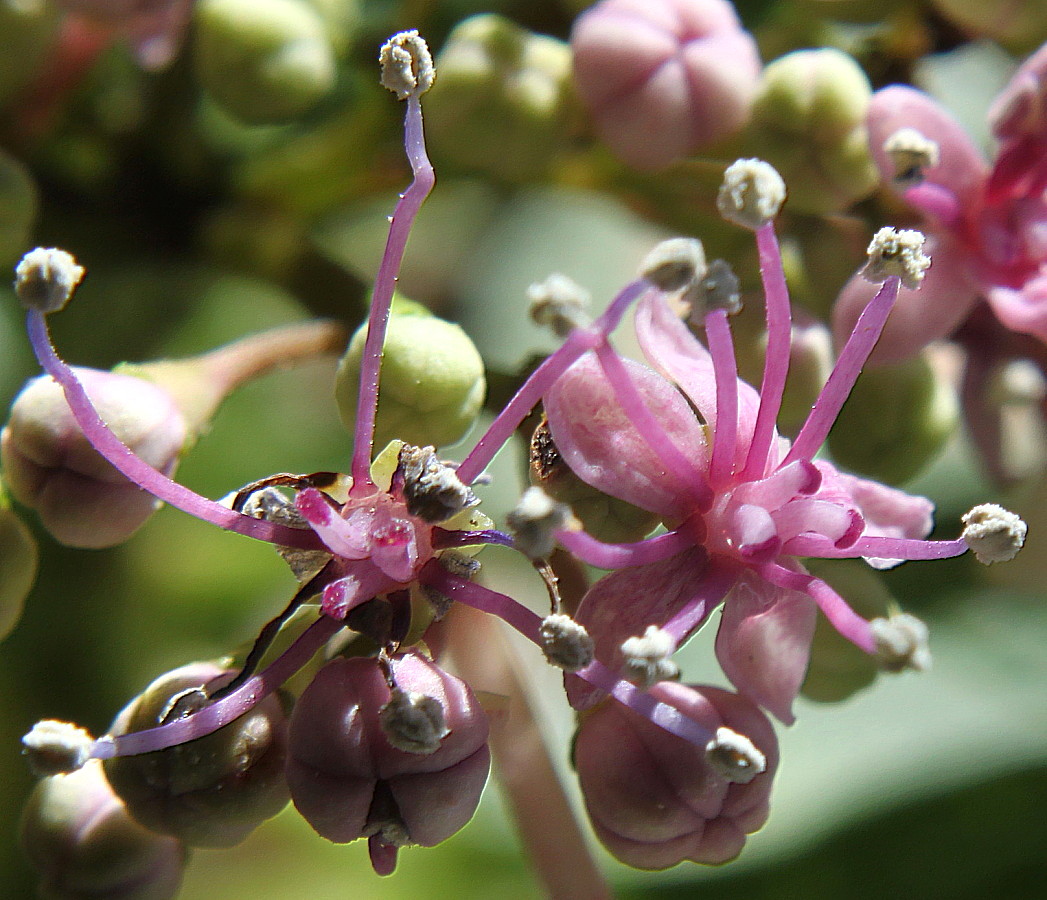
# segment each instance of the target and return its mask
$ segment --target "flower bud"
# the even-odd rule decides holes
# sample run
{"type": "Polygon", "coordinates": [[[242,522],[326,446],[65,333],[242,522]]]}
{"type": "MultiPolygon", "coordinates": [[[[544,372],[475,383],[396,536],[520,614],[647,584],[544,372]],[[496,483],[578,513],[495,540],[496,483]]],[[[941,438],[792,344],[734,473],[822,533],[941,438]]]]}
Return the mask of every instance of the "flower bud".
{"type": "Polygon", "coordinates": [[[1018,52],[1030,51],[1047,39],[1047,4],[1042,0],[980,0],[976,4],[966,0],[933,0],[932,4],[943,16],[966,32],[997,41],[1018,52]]]}
{"type": "Polygon", "coordinates": [[[426,124],[434,159],[444,158],[453,164],[511,182],[539,177],[549,166],[554,155],[568,142],[573,97],[570,81],[570,50],[564,42],[548,36],[534,34],[497,14],[471,16],[453,29],[437,59],[438,80],[426,100],[426,124]]]}
{"type": "Polygon", "coordinates": [[[99,760],[92,760],[75,772],[44,778],[29,797],[20,821],[19,840],[30,863],[41,875],[40,895],[59,900],[77,900],[88,897],[103,897],[115,900],[166,900],[177,896],[186,859],[185,848],[174,838],[154,833],[133,820],[108,783],[99,760]]]}
{"type": "MultiPolygon", "coordinates": [[[[367,836],[376,868],[384,875],[395,865],[396,848],[410,844],[434,846],[458,831],[473,815],[488,774],[487,719],[468,686],[417,653],[391,659],[388,666],[397,691],[407,697],[423,696],[425,708],[440,708],[442,721],[438,729],[427,728],[437,742],[435,747],[397,749],[389,740],[390,729],[400,731],[389,718],[394,696],[380,662],[373,658],[337,658],[324,666],[298,700],[291,718],[287,778],[296,808],[320,835],[341,844],[367,836]]],[[[434,719],[423,711],[421,718],[431,725],[434,719]]]]}
{"type": "Polygon", "coordinates": [[[601,137],[621,159],[638,169],[657,170],[736,133],[746,123],[759,76],[760,62],[754,38],[742,28],[732,5],[724,0],[604,0],[583,13],[576,21],[571,35],[576,85],[601,137]]]}
{"type": "Polygon", "coordinates": [[[658,523],[658,515],[601,492],[580,479],[566,463],[555,446],[547,422],[543,421],[534,432],[530,447],[530,480],[555,500],[567,506],[589,534],[601,541],[615,543],[638,541],[650,533],[658,523]]]}
{"type": "Polygon", "coordinates": [[[250,124],[275,123],[293,119],[309,111],[333,88],[336,76],[335,52],[320,14],[303,0],[200,0],[195,9],[196,37],[194,48],[197,75],[204,87],[229,112],[250,124]]]}
{"type": "Polygon", "coordinates": [[[0,570],[3,574],[0,584],[0,641],[7,637],[17,624],[21,616],[25,600],[35,582],[39,560],[39,551],[33,535],[10,505],[3,482],[0,480],[0,570]]]}
{"type": "Polygon", "coordinates": [[[605,702],[584,717],[575,739],[574,760],[587,809],[598,837],[611,854],[626,864],[643,869],[665,869],[685,860],[718,865],[736,857],[744,845],[746,835],[759,829],[767,819],[771,787],[778,760],[777,739],[765,715],[743,696],[712,687],[660,682],[649,692],[711,732],[709,746],[697,746],[669,733],[632,710],[613,702],[605,702]]]}
{"type": "Polygon", "coordinates": [[[959,409],[954,391],[943,374],[935,370],[924,353],[908,361],[864,370],[858,379],[829,436],[829,447],[834,460],[843,468],[889,484],[901,484],[914,477],[935,459],[958,427],[959,409]],[[891,409],[890,415],[883,414],[885,409],[891,409]]]}
{"type": "MultiPolygon", "coordinates": [[[[486,391],[483,362],[475,346],[460,326],[434,316],[423,310],[400,312],[393,310],[383,350],[379,401],[375,431],[375,446],[381,448],[391,440],[399,439],[409,444],[443,446],[455,443],[465,435],[481,409],[486,391]]],[[[352,433],[355,421],[360,365],[367,332],[366,324],[357,331],[340,363],[336,377],[335,394],[344,426],[352,433]]]]}
{"type": "Polygon", "coordinates": [[[878,183],[878,174],[868,149],[864,121],[872,90],[864,73],[853,59],[834,49],[795,51],[766,66],[753,108],[751,144],[780,171],[789,189],[789,210],[819,214],[841,210],[872,192],[878,183]]]}
{"type": "MultiPolygon", "coordinates": [[[[282,810],[290,796],[283,775],[287,749],[287,731],[284,708],[278,696],[269,696],[233,722],[208,736],[161,751],[106,760],[106,776],[133,816],[150,829],[179,838],[189,846],[224,847],[241,842],[258,824],[282,810]]],[[[217,689],[235,674],[212,663],[194,663],[161,676],[119,714],[110,733],[116,735],[144,730],[195,710],[207,701],[200,688],[217,689]]]]}
{"type": "MultiPolygon", "coordinates": [[[[50,377],[39,377],[29,381],[14,401],[8,423],[0,434],[0,454],[7,484],[14,498],[37,511],[45,527],[64,545],[88,548],[110,547],[127,539],[156,509],[159,502],[127,479],[99,455],[82,434],[66,402],[62,389],[50,377]]],[[[189,433],[186,422],[166,390],[139,378],[91,369],[75,370],[102,417],[118,437],[148,463],[168,475],[173,471],[189,433]]]]}

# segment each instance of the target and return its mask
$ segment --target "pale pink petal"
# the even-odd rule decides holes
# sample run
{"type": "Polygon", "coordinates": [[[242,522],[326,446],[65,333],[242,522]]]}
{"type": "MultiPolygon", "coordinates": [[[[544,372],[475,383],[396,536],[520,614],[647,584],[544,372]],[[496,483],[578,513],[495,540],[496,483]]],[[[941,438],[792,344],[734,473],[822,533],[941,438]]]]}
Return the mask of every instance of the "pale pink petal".
{"type": "Polygon", "coordinates": [[[605,493],[669,518],[686,517],[687,498],[693,495],[693,486],[685,484],[672,472],[668,471],[649,441],[674,441],[681,450],[694,456],[696,466],[700,468],[705,456],[704,434],[685,400],[674,387],[655,373],[635,361],[623,360],[631,378],[665,433],[646,436],[638,432],[624,412],[598,362],[588,353],[559,378],[545,398],[545,408],[552,436],[559,451],[569,466],[582,480],[605,493]]]}
{"type": "MultiPolygon", "coordinates": [[[[638,305],[635,317],[635,329],[640,346],[652,366],[676,384],[686,395],[713,432],[716,425],[716,384],[712,361],[707,349],[691,334],[686,325],[669,307],[662,295],[650,294],[643,298],[638,305]]],[[[738,379],[738,422],[737,449],[734,457],[736,466],[743,465],[751,441],[760,401],[758,392],[745,382],[738,379]]],[[[707,469],[709,463],[703,459],[702,467],[707,469]]]]}
{"type": "Polygon", "coordinates": [[[1028,58],[1017,70],[1008,84],[995,99],[989,109],[988,118],[994,136],[1001,141],[1008,142],[1022,139],[1027,136],[1039,137],[1047,133],[1047,92],[1044,88],[1044,83],[1047,78],[1047,43],[1028,58]]]}
{"type": "MultiPolygon", "coordinates": [[[[628,638],[643,635],[648,625],[663,625],[700,593],[703,576],[709,573],[708,559],[703,549],[691,548],[665,561],[619,570],[601,579],[589,589],[579,606],[576,617],[586,628],[595,643],[597,658],[614,672],[622,665],[621,643],[628,638]]],[[[565,682],[568,698],[576,709],[588,708],[603,696],[602,692],[576,676],[566,675],[565,682]]],[[[720,598],[707,601],[691,632],[707,617],[720,598]]]]}
{"type": "Polygon", "coordinates": [[[883,147],[885,140],[902,128],[912,128],[939,144],[939,164],[925,171],[926,181],[946,188],[954,194],[962,205],[969,205],[978,198],[988,174],[987,163],[961,125],[942,107],[928,95],[911,87],[892,85],[874,93],[867,114],[868,137],[870,150],[885,182],[892,183],[895,170],[883,147]]]}
{"type": "Polygon", "coordinates": [[[786,725],[794,721],[791,708],[806,672],[816,618],[816,604],[807,595],[773,586],[750,574],[739,580],[725,602],[716,641],[716,655],[724,672],[739,691],[770,712],[786,725]]]}
{"type": "MultiPolygon", "coordinates": [[[[916,291],[902,286],[882,334],[870,357],[870,364],[890,364],[911,358],[930,342],[947,336],[961,324],[970,311],[980,291],[967,265],[972,253],[950,237],[939,233],[930,233],[924,248],[933,261],[922,284],[916,291]]],[[[832,313],[834,340],[838,349],[844,346],[861,313],[880,287],[856,273],[845,286],[836,301],[832,313]]]]}
{"type": "Polygon", "coordinates": [[[1047,341],[1047,273],[1042,272],[1018,290],[1002,287],[993,288],[988,291],[987,299],[997,317],[1007,328],[1021,333],[1030,334],[1043,341],[1047,341]]]}

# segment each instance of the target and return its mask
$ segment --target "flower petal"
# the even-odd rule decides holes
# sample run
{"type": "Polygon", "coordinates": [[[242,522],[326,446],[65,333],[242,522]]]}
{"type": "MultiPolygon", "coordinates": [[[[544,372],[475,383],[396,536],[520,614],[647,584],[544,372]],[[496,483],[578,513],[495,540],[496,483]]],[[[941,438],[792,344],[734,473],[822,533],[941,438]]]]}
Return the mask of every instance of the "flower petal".
{"type": "Polygon", "coordinates": [[[995,314],[1006,327],[1014,331],[1032,335],[1043,341],[1047,341],[1047,273],[1042,272],[1030,280],[1019,290],[1003,287],[997,287],[988,291],[987,298],[995,314]]]}
{"type": "Polygon", "coordinates": [[[795,721],[791,709],[806,672],[816,619],[816,604],[805,594],[776,587],[750,574],[739,580],[725,602],[715,646],[717,657],[724,672],[738,690],[786,724],[795,721]]]}
{"type": "Polygon", "coordinates": [[[649,369],[631,360],[624,360],[628,373],[653,414],[664,430],[663,434],[647,436],[640,433],[625,414],[595,357],[588,353],[559,378],[545,398],[545,407],[551,433],[558,450],[571,469],[585,482],[603,492],[665,517],[684,518],[690,512],[685,499],[693,494],[692,487],[667,469],[648,441],[670,440],[694,458],[696,469],[703,470],[707,464],[704,432],[684,399],[674,387],[649,369]]]}

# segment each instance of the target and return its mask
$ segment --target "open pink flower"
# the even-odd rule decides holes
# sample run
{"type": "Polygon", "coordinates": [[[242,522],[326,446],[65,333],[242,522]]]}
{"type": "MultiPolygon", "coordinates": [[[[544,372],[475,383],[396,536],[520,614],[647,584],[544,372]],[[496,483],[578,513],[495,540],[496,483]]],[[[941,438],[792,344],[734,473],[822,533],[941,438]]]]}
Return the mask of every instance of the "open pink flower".
{"type": "MultiPolygon", "coordinates": [[[[769,216],[756,230],[766,297],[769,340],[760,392],[738,379],[726,310],[714,307],[703,314],[707,350],[652,285],[639,301],[635,325],[641,348],[656,371],[618,357],[604,345],[578,360],[544,397],[551,434],[563,459],[579,477],[598,490],[660,515],[669,533],[630,545],[604,545],[583,532],[562,529],[556,534],[563,545],[590,564],[617,570],[597,582],[583,599],[576,615],[595,641],[596,657],[615,672],[636,664],[622,644],[655,626],[671,638],[671,650],[688,638],[721,602],[725,603],[715,648],[722,668],[737,688],[785,722],[792,722],[791,705],[805,674],[817,607],[843,635],[868,653],[878,652],[877,631],[824,582],[804,571],[802,557],[862,557],[880,568],[907,559],[931,559],[963,553],[966,541],[924,542],[931,524],[931,501],[840,472],[830,463],[815,457],[888,318],[901,279],[890,274],[860,317],[808,419],[791,445],[775,428],[788,364],[791,329],[789,303],[772,221],[769,216]]],[[[568,695],[576,708],[590,707],[603,694],[569,674],[568,695]]]]}
{"type": "MultiPolygon", "coordinates": [[[[999,322],[1009,330],[1047,341],[1047,86],[1047,45],[1028,58],[990,108],[989,119],[999,146],[994,162],[988,163],[956,120],[929,96],[908,86],[893,85],[874,93],[867,116],[870,148],[885,181],[894,184],[908,203],[922,215],[934,264],[918,294],[904,288],[900,293],[896,310],[872,359],[885,363],[907,358],[931,341],[954,333],[971,315],[980,300],[986,301],[999,322]],[[898,151],[891,152],[891,140],[906,128],[937,146],[915,172],[900,171],[898,151]]],[[[844,289],[833,312],[836,335],[844,338],[869,298],[869,287],[856,277],[844,289]]]]}

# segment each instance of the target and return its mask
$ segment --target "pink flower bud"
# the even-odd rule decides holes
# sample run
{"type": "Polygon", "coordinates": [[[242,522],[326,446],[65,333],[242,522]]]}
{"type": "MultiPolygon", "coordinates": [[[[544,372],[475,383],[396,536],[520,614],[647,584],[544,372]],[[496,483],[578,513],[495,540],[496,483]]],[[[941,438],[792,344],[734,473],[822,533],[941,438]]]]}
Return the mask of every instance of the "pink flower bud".
{"type": "Polygon", "coordinates": [[[742,28],[732,5],[724,0],[603,0],[578,17],[571,34],[576,84],[603,140],[625,161],[638,169],[656,170],[737,132],[747,121],[761,66],[754,38],[742,28]]]}
{"type": "MultiPolygon", "coordinates": [[[[67,404],[61,388],[47,376],[31,380],[14,401],[8,423],[0,434],[0,450],[6,483],[15,499],[37,510],[45,527],[62,543],[75,547],[97,548],[115,545],[127,539],[159,505],[157,500],[124,477],[98,454],[81,432],[67,404]]],[[[173,471],[188,434],[187,424],[169,394],[162,388],[138,378],[92,369],[76,370],[100,412],[116,435],[152,466],[165,473],[173,471]]]]}
{"type": "Polygon", "coordinates": [[[396,848],[410,844],[433,846],[452,836],[471,819],[488,775],[487,719],[468,686],[418,654],[409,654],[389,661],[398,691],[414,696],[421,695],[442,709],[442,723],[434,731],[434,742],[417,742],[416,749],[398,749],[390,743],[389,732],[397,727],[389,706],[393,696],[381,664],[374,658],[337,658],[324,667],[299,698],[291,720],[287,778],[295,806],[319,834],[339,844],[368,836],[375,868],[383,875],[393,870],[396,848]]]}
{"type": "Polygon", "coordinates": [[[778,761],[778,744],[768,718],[747,698],[718,688],[661,682],[649,691],[656,699],[671,705],[718,737],[706,749],[670,734],[630,709],[614,702],[605,702],[584,717],[575,742],[575,764],[589,814],[598,838],[617,859],[641,869],[665,869],[686,860],[709,864],[725,863],[740,854],[747,834],[758,830],[768,818],[770,790],[778,761]]]}
{"type": "MultiPolygon", "coordinates": [[[[191,846],[222,847],[238,844],[260,823],[283,809],[289,797],[283,774],[287,750],[286,716],[280,698],[272,694],[234,721],[208,736],[157,752],[112,758],[104,763],[107,777],[134,817],[153,831],[173,835],[191,846]]],[[[232,673],[212,663],[192,663],[160,677],[118,715],[111,733],[124,734],[153,727],[199,709],[207,702],[201,688],[214,689],[229,681],[232,673]]]]}
{"type": "Polygon", "coordinates": [[[39,783],[27,802],[20,824],[20,842],[31,864],[41,874],[40,895],[60,900],[64,898],[106,897],[115,900],[166,900],[177,895],[186,858],[185,850],[176,839],[151,832],[132,818],[106,781],[100,761],[92,760],[77,771],[45,778],[39,783]]]}

